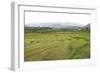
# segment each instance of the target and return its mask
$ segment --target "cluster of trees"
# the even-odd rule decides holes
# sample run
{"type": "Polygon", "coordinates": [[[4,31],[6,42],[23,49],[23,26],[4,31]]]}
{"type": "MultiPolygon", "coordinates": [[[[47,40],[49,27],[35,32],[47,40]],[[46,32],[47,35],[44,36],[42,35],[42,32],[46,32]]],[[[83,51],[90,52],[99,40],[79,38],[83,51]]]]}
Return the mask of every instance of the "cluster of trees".
{"type": "Polygon", "coordinates": [[[74,31],[90,31],[90,24],[87,25],[83,27],[70,27],[66,28],[68,27],[64,28],[58,28],[44,27],[24,27],[24,32],[40,32],[38,33],[42,32],[40,33],[51,32],[61,32],[72,31],[76,32],[74,31]]]}
{"type": "Polygon", "coordinates": [[[24,32],[48,32],[52,30],[52,28],[46,27],[25,27],[24,30],[24,32]]]}
{"type": "Polygon", "coordinates": [[[25,27],[24,30],[24,32],[35,32],[39,33],[37,32],[41,33],[54,32],[61,32],[72,31],[76,32],[74,31],[85,31],[83,32],[87,31],[91,31],[90,30],[89,28],[85,28],[73,29],[67,29],[65,28],[57,29],[45,27],[40,27],[42,28],[38,27],[25,27]]]}

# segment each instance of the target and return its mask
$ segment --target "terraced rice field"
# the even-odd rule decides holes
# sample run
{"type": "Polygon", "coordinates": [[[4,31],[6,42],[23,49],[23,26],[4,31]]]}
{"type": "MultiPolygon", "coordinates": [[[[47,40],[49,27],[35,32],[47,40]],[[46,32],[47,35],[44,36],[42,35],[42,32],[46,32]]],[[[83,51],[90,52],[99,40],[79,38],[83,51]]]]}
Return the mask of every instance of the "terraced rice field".
{"type": "Polygon", "coordinates": [[[49,33],[51,32],[45,33],[32,33],[26,32],[28,33],[24,33],[24,40],[25,38],[24,43],[24,61],[35,61],[50,60],[58,60],[73,59],[85,59],[90,58],[90,33],[88,32],[53,32],[49,33]]]}

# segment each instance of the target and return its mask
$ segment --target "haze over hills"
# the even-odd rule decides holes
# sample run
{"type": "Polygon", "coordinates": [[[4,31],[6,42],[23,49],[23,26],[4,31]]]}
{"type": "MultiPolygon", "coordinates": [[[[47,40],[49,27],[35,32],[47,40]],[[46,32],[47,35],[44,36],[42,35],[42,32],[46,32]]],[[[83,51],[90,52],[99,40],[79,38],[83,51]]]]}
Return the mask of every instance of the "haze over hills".
{"type": "Polygon", "coordinates": [[[83,24],[75,23],[31,23],[24,25],[27,27],[46,27],[57,28],[61,28],[74,27],[83,27],[84,25],[83,24]]]}
{"type": "Polygon", "coordinates": [[[90,31],[90,24],[84,24],[86,25],[74,23],[35,23],[33,24],[29,24],[25,25],[25,30],[24,28],[25,32],[55,32],[60,31],[58,32],[64,31],[62,32],[71,31],[90,31]]]}

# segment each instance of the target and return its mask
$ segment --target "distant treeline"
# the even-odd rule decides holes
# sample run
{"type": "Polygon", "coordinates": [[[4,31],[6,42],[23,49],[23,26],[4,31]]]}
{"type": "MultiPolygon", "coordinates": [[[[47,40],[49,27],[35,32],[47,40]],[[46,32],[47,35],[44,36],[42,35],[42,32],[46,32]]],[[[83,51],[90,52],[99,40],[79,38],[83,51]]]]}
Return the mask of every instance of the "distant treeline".
{"type": "Polygon", "coordinates": [[[74,31],[75,32],[76,31],[80,31],[89,32],[90,31],[90,27],[85,27],[83,28],[79,27],[75,28],[77,27],[73,28],[56,28],[44,27],[24,27],[24,32],[37,32],[41,33],[52,32],[61,32],[74,31]]]}

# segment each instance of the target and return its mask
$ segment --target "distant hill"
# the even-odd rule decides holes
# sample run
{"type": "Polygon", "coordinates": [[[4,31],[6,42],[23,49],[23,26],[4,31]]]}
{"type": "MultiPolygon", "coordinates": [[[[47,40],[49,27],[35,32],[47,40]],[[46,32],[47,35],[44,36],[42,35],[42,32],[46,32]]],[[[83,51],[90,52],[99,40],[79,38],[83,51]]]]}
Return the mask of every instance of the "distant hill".
{"type": "Polygon", "coordinates": [[[90,31],[90,24],[85,25],[76,23],[31,23],[33,24],[29,24],[25,25],[25,32],[47,32],[60,31],[90,31]]]}
{"type": "Polygon", "coordinates": [[[85,28],[89,28],[90,30],[90,24],[88,24],[83,27],[85,28]]]}
{"type": "Polygon", "coordinates": [[[84,25],[77,23],[32,23],[24,25],[27,27],[44,27],[57,28],[73,28],[76,27],[74,28],[79,27],[83,27],[84,25]]]}

